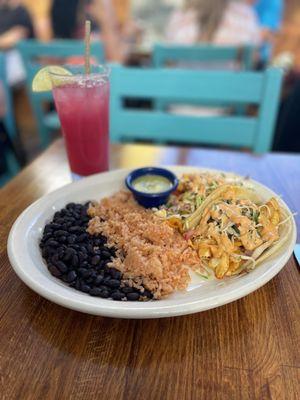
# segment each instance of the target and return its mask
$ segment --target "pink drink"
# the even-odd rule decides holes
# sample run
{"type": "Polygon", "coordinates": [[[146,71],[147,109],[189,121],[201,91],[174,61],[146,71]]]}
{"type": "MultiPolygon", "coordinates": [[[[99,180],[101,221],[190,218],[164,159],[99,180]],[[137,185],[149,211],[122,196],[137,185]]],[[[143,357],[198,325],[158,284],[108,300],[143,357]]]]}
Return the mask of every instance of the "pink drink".
{"type": "Polygon", "coordinates": [[[76,76],[68,82],[55,86],[53,90],[56,108],[60,119],[65,140],[69,162],[72,173],[82,176],[85,176],[109,170],[109,83],[108,78],[97,77],[97,74],[92,74],[89,78],[85,76],[76,76]]]}

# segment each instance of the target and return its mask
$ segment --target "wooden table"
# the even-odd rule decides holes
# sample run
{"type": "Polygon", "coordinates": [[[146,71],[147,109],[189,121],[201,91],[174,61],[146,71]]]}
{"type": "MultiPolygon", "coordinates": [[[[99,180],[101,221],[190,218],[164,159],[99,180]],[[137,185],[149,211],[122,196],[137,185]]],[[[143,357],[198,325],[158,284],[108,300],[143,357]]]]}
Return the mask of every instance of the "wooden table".
{"type": "MultiPolygon", "coordinates": [[[[1,227],[0,330],[0,400],[91,399],[155,400],[216,399],[240,400],[245,399],[300,399],[300,321],[299,306],[300,280],[299,271],[293,256],[282,271],[268,284],[245,298],[217,309],[184,317],[156,320],[121,320],[89,316],[53,304],[33,292],[20,281],[11,268],[6,255],[6,240],[10,227],[20,212],[36,199],[70,181],[62,142],[58,141],[0,192],[1,227]]],[[[148,164],[185,164],[220,168],[251,176],[278,191],[293,210],[300,210],[300,156],[282,154],[258,156],[234,152],[171,148],[156,148],[149,146],[117,146],[112,148],[112,167],[148,164]]]]}

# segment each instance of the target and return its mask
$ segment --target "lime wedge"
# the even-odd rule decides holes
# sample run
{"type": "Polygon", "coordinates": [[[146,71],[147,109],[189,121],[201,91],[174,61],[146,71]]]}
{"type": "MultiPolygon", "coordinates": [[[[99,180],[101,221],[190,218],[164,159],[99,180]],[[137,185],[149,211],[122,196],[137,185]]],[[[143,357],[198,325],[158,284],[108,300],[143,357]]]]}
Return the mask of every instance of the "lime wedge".
{"type": "Polygon", "coordinates": [[[64,68],[60,66],[46,66],[39,70],[34,77],[32,83],[32,91],[35,92],[44,92],[51,91],[53,87],[51,79],[49,72],[59,75],[63,75],[68,76],[72,75],[72,73],[64,68]]]}

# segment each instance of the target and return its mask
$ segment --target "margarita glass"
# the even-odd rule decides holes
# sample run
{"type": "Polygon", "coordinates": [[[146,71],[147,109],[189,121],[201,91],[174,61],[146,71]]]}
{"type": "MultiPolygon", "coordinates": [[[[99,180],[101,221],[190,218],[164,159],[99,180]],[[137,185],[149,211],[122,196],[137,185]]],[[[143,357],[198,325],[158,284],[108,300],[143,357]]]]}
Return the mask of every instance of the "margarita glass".
{"type": "Polygon", "coordinates": [[[107,67],[98,65],[91,65],[91,74],[84,74],[84,66],[66,66],[65,70],[69,72],[60,74],[49,71],[53,88],[53,94],[65,141],[68,158],[72,174],[74,179],[109,170],[109,71],[107,67]]]}

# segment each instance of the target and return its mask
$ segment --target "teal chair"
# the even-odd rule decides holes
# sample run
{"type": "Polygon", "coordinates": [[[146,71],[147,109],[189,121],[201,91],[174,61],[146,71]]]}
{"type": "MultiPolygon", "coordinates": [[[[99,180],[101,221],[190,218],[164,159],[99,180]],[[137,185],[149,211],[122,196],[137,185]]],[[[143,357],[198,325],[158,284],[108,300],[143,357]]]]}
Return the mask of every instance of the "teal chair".
{"type": "Polygon", "coordinates": [[[139,69],[114,66],[112,70],[111,81],[111,140],[115,142],[141,140],[147,140],[162,142],[220,145],[251,149],[257,153],[268,152],[271,148],[274,128],[278,107],[282,77],[282,72],[278,69],[270,69],[263,73],[255,72],[232,72],[202,71],[175,69],[139,69]],[[211,103],[242,104],[255,104],[259,107],[258,116],[241,116],[233,115],[218,117],[185,116],[158,110],[143,110],[124,107],[124,98],[168,99],[184,103],[191,101],[207,101],[211,103]]]}
{"type": "Polygon", "coordinates": [[[20,166],[15,154],[11,146],[12,141],[16,138],[16,128],[13,110],[13,105],[11,91],[8,83],[6,77],[6,62],[4,53],[0,53],[0,83],[2,87],[6,109],[6,112],[4,118],[4,123],[8,137],[3,140],[2,138],[2,146],[5,146],[4,156],[7,167],[7,172],[0,175],[0,187],[4,185],[7,181],[17,174],[20,169],[20,166]]]}
{"type": "Polygon", "coordinates": [[[220,46],[204,44],[188,46],[186,45],[170,45],[158,44],[154,46],[152,59],[152,63],[155,68],[160,68],[179,63],[184,63],[185,65],[199,63],[212,63],[217,65],[218,63],[223,64],[227,62],[238,62],[242,70],[252,70],[253,68],[255,47],[251,46],[220,46]]]}
{"type": "MultiPolygon", "coordinates": [[[[21,54],[26,70],[26,81],[28,94],[34,115],[36,119],[42,147],[45,147],[49,144],[51,131],[59,130],[60,124],[56,111],[48,112],[45,111],[45,103],[51,103],[53,99],[51,92],[43,93],[33,93],[31,89],[32,81],[35,74],[43,65],[40,60],[44,58],[45,62],[50,59],[52,64],[63,64],[69,58],[75,56],[84,56],[84,42],[77,40],[58,40],[47,43],[39,42],[35,40],[26,40],[19,43],[18,48],[21,54]]],[[[91,56],[99,63],[103,63],[105,58],[103,45],[99,42],[95,42],[91,44],[91,56]]]]}
{"type": "Polygon", "coordinates": [[[5,116],[4,121],[6,128],[7,131],[11,139],[14,139],[16,136],[16,126],[14,112],[12,92],[8,82],[7,80],[6,71],[6,62],[5,53],[1,52],[0,53],[0,78],[4,94],[6,106],[6,112],[5,116]]]}
{"type": "MultiPolygon", "coordinates": [[[[189,45],[180,45],[156,44],[153,50],[152,63],[155,68],[176,67],[184,65],[186,68],[190,66],[199,69],[202,63],[206,70],[211,63],[216,68],[219,66],[220,71],[224,69],[224,63],[236,63],[240,66],[240,70],[253,70],[254,66],[254,59],[255,47],[250,45],[244,46],[218,46],[209,44],[189,45]]],[[[165,109],[171,104],[167,101],[155,101],[155,108],[160,110],[165,109]]],[[[234,112],[240,115],[244,115],[246,111],[245,107],[238,106],[234,108],[234,112]]],[[[209,106],[211,105],[207,102],[201,104],[205,106],[209,106]]],[[[194,105],[198,102],[192,102],[191,100],[190,104],[194,105]]],[[[222,106],[222,104],[217,105],[222,106]]]]}

